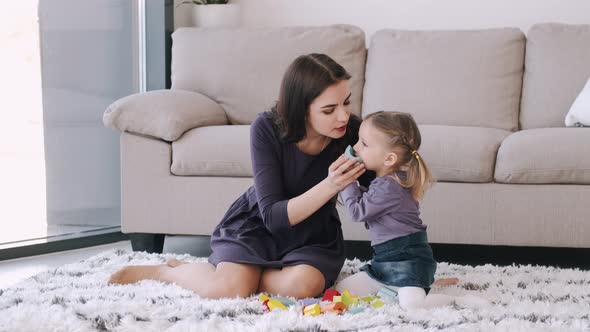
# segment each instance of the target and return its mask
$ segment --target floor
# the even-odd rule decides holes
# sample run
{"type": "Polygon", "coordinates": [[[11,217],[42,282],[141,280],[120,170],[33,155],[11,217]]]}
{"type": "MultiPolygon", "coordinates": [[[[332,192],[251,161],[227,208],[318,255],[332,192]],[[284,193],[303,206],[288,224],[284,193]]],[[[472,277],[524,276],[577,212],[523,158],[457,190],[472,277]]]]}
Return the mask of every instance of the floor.
{"type": "Polygon", "coordinates": [[[129,241],[123,241],[115,243],[87,248],[35,256],[11,260],[0,261],[0,289],[9,287],[25,279],[41,272],[67,264],[76,262],[92,256],[104,251],[115,249],[126,249],[131,250],[131,245],[129,241]]]}
{"type": "MultiPolygon", "coordinates": [[[[431,244],[437,261],[466,265],[473,265],[490,264],[499,265],[526,264],[552,266],[567,268],[576,268],[590,271],[590,248],[537,248],[490,246],[458,245],[431,244]]],[[[115,249],[124,249],[131,250],[130,240],[110,244],[23,258],[17,259],[0,261],[0,289],[9,287],[20,281],[43,271],[90,257],[104,251],[115,249]]],[[[206,257],[211,253],[208,237],[182,236],[166,236],[163,252],[180,254],[186,253],[196,257],[206,257]]],[[[345,241],[345,250],[347,258],[358,258],[362,260],[371,260],[370,241],[345,241]]]]}

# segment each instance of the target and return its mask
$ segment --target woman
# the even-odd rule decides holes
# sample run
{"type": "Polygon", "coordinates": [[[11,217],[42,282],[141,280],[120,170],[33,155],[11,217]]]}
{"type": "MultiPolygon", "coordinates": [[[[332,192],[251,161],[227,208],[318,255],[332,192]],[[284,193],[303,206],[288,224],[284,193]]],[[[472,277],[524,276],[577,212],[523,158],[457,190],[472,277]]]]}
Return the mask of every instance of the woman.
{"type": "Polygon", "coordinates": [[[212,252],[208,263],[185,263],[174,260],[165,265],[125,267],[111,276],[110,283],[126,284],[146,279],[175,283],[206,298],[243,297],[259,292],[302,298],[315,296],[334,283],[345,260],[342,230],[335,204],[338,192],[349,184],[358,180],[365,186],[375,177],[373,172],[365,172],[363,164],[342,157],[345,147],[356,142],[361,119],[351,115],[350,104],[351,95],[349,83],[350,76],[343,67],[325,54],[309,54],[297,58],[288,68],[283,78],[278,101],[272,111],[259,114],[251,127],[251,156],[255,184],[233,203],[211,237],[212,252]]]}

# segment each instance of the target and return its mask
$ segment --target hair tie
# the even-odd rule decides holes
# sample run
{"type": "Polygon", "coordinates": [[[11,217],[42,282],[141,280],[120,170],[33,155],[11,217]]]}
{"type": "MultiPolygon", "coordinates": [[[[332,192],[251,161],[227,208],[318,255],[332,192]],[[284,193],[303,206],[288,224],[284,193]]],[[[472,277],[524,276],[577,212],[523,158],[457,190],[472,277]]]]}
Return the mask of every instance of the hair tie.
{"type": "Polygon", "coordinates": [[[412,155],[416,157],[416,159],[420,160],[418,159],[420,159],[420,155],[418,154],[417,150],[413,150],[411,153],[412,155]]]}

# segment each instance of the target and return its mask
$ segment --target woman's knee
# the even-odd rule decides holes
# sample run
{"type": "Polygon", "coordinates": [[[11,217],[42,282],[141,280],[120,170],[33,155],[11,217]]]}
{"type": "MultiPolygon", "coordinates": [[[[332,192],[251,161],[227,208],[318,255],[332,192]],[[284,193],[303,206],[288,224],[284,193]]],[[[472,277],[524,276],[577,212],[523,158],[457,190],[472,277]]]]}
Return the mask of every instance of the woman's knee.
{"type": "Polygon", "coordinates": [[[325,279],[322,273],[315,268],[307,265],[296,266],[290,267],[288,282],[291,289],[291,296],[298,298],[314,297],[322,293],[325,287],[325,279]]]}
{"type": "Polygon", "coordinates": [[[208,287],[206,292],[205,297],[210,298],[227,298],[240,297],[244,298],[256,293],[259,285],[261,274],[261,268],[256,266],[232,263],[220,263],[217,267],[214,280],[211,281],[210,287],[208,287]]]}

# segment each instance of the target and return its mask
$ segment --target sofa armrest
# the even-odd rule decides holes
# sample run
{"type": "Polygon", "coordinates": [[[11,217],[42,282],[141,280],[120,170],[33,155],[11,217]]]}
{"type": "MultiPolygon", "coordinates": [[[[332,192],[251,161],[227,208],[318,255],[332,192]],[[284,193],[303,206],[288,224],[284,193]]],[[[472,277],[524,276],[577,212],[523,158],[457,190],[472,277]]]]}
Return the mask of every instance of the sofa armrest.
{"type": "Polygon", "coordinates": [[[186,131],[198,127],[218,125],[225,125],[229,123],[226,114],[221,106],[206,96],[196,92],[180,90],[156,90],[143,93],[135,94],[119,99],[108,106],[103,116],[103,122],[105,126],[123,132],[129,132],[156,137],[168,141],[175,141],[186,131]]]}

